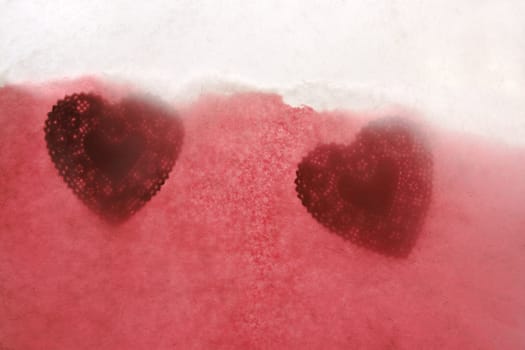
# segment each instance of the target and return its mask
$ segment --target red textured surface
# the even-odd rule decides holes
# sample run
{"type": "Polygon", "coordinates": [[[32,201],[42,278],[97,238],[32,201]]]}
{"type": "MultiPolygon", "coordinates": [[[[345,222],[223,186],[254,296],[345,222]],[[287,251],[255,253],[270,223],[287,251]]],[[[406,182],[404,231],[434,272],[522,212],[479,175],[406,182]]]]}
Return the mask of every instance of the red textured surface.
{"type": "Polygon", "coordinates": [[[298,196],[303,204],[318,221],[332,231],[349,240],[366,248],[387,256],[406,257],[415,243],[425,220],[432,193],[432,153],[417,129],[417,125],[403,118],[392,117],[373,121],[361,129],[355,136],[355,141],[348,145],[330,144],[321,144],[303,158],[298,167],[296,180],[298,196]]]}
{"type": "Polygon", "coordinates": [[[12,350],[53,349],[401,349],[517,349],[525,347],[525,246],[523,210],[525,202],[523,150],[483,142],[467,136],[431,130],[426,139],[433,153],[433,198],[416,243],[407,259],[395,259],[361,248],[331,232],[310,215],[297,196],[295,184],[297,165],[320,144],[351,144],[363,126],[380,117],[345,113],[320,113],[308,108],[293,108],[283,103],[280,96],[256,93],[237,94],[229,97],[207,96],[179,111],[185,132],[184,144],[175,167],[163,187],[143,208],[119,226],[108,225],[82,203],[59,177],[47,152],[43,128],[46,115],[57,100],[78,91],[94,91],[114,101],[127,93],[110,89],[89,79],[79,82],[29,87],[6,87],[0,90],[0,288],[0,347],[12,350]]]}
{"type": "Polygon", "coordinates": [[[89,207],[109,222],[119,223],[127,219],[151,199],[166,181],[180,151],[183,139],[183,129],[177,115],[167,107],[148,99],[137,97],[128,97],[114,105],[108,103],[103,97],[93,94],[80,93],[68,96],[56,102],[49,113],[45,123],[45,137],[49,154],[59,173],[77,196],[89,207]]]}

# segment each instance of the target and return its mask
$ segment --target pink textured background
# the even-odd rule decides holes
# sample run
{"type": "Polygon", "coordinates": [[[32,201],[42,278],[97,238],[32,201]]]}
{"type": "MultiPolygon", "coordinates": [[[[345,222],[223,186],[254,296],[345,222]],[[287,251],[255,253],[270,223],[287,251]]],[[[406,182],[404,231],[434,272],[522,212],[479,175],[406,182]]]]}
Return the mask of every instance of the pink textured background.
{"type": "Polygon", "coordinates": [[[91,79],[73,82],[34,86],[6,86],[0,90],[0,344],[0,349],[180,349],[519,349],[525,347],[525,220],[522,213],[525,206],[525,151],[431,128],[428,136],[434,153],[434,198],[422,235],[408,260],[392,260],[358,248],[327,231],[309,215],[296,197],[294,183],[296,166],[303,156],[320,142],[350,142],[366,121],[380,116],[339,111],[321,113],[309,108],[291,108],[276,95],[253,92],[224,96],[204,96],[192,104],[179,107],[186,133],[182,152],[168,181],[157,195],[131,219],[117,228],[105,225],[75,197],[55,171],[45,148],[43,126],[46,114],[57,99],[77,91],[96,91],[117,98],[126,92],[111,90],[91,79]]]}

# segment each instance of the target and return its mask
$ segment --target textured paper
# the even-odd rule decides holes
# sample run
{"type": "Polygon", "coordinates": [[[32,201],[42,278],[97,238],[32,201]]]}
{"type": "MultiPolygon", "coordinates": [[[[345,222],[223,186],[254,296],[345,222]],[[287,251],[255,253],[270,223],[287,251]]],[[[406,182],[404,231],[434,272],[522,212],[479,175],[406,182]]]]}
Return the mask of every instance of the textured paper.
{"type": "Polygon", "coordinates": [[[324,1],[302,0],[278,1],[161,1],[134,2],[118,0],[109,2],[97,0],[88,2],[72,1],[0,1],[0,82],[38,81],[92,74],[129,81],[165,98],[193,96],[206,89],[236,90],[248,87],[279,92],[293,105],[307,104],[320,109],[370,107],[385,103],[401,104],[424,112],[425,116],[437,124],[510,142],[523,144],[525,129],[524,113],[525,109],[525,4],[521,1],[432,0],[428,1],[324,1]]]}

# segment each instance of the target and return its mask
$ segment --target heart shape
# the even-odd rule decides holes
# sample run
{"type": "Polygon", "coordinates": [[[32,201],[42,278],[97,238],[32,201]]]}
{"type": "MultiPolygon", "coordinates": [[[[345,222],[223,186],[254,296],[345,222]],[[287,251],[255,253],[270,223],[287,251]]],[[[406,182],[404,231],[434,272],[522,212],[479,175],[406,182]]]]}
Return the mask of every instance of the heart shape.
{"type": "Polygon", "coordinates": [[[433,171],[432,156],[420,132],[412,122],[398,118],[389,118],[375,121],[367,125],[357,134],[354,142],[350,145],[328,144],[319,145],[300,162],[296,174],[296,190],[302,203],[316,220],[333,232],[361,246],[387,256],[402,257],[408,256],[418,237],[431,201],[433,171]]]}
{"type": "Polygon", "coordinates": [[[152,100],[135,97],[126,98],[116,105],[111,105],[99,95],[80,93],[65,97],[54,105],[45,123],[45,137],[49,153],[53,162],[66,183],[86,205],[106,220],[115,223],[121,222],[128,218],[149,201],[160,189],[168,177],[175,163],[181,148],[184,134],[181,122],[175,113],[159,103],[152,100]]]}

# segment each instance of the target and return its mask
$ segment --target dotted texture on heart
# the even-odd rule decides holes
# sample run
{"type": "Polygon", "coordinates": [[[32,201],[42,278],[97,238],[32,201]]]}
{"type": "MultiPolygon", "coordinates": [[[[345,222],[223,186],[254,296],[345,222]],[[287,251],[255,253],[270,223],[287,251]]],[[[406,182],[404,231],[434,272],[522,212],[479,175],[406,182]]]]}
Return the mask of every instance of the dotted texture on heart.
{"type": "Polygon", "coordinates": [[[301,202],[316,220],[333,232],[361,246],[385,255],[405,258],[413,248],[419,234],[430,203],[432,191],[432,156],[416,127],[410,121],[398,118],[389,118],[372,122],[364,127],[356,136],[355,141],[351,145],[328,144],[319,145],[304,158],[298,166],[296,181],[296,189],[301,202]]]}
{"type": "Polygon", "coordinates": [[[114,105],[108,103],[99,95],[82,93],[65,97],[54,105],[45,123],[45,136],[49,153],[54,164],[66,183],[87,206],[109,222],[120,222],[131,216],[157,193],[166,180],[176,161],[182,145],[183,135],[182,125],[175,114],[167,108],[150,100],[133,97],[127,98],[114,105]]]}

